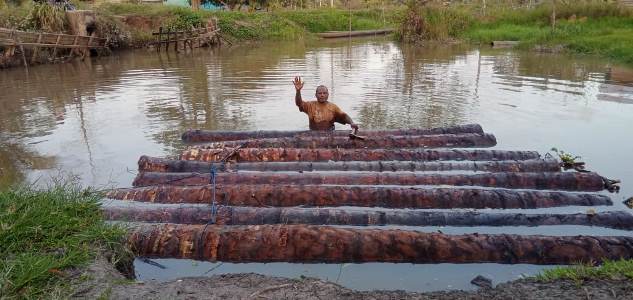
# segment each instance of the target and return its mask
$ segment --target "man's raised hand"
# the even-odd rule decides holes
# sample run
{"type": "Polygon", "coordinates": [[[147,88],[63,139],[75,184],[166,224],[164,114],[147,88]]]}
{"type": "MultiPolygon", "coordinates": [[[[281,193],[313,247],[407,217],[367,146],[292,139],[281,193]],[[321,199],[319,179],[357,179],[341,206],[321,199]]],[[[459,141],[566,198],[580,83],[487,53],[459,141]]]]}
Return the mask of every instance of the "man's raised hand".
{"type": "Polygon", "coordinates": [[[300,79],[302,78],[298,76],[294,79],[293,83],[294,85],[296,90],[299,91],[303,88],[304,84],[304,82],[300,79]]]}

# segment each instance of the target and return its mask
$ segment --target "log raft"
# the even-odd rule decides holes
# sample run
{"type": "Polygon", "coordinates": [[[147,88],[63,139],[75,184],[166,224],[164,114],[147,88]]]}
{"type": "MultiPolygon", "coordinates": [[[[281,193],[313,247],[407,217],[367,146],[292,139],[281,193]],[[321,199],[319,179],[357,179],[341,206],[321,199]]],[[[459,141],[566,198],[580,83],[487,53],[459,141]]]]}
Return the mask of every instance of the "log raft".
{"type": "Polygon", "coordinates": [[[272,161],[283,162],[301,161],[306,162],[349,161],[431,161],[460,160],[483,161],[508,160],[525,160],[540,159],[540,154],[535,151],[475,150],[441,149],[434,150],[428,149],[373,149],[369,150],[357,149],[312,149],[290,148],[235,148],[213,149],[199,149],[194,148],[183,151],[180,160],[194,160],[212,162],[226,161],[245,162],[268,162],[272,161]]]}
{"type": "MultiPolygon", "coordinates": [[[[589,206],[612,205],[611,199],[605,195],[590,193],[577,193],[550,191],[494,189],[466,188],[426,188],[395,186],[338,186],[316,185],[216,185],[216,198],[219,203],[232,206],[268,206],[281,207],[304,206],[332,207],[345,206],[424,209],[437,208],[445,209],[458,208],[470,208],[481,209],[485,208],[528,209],[564,206],[589,206]]],[[[112,199],[158,203],[210,203],[212,198],[212,185],[189,186],[159,185],[155,186],[111,190],[105,196],[112,199]]]]}
{"type": "MultiPolygon", "coordinates": [[[[374,174],[349,172],[331,173],[290,173],[268,172],[243,172],[241,173],[224,173],[215,176],[215,183],[220,184],[272,184],[321,185],[404,185],[408,186],[427,185],[473,186],[521,189],[556,190],[579,191],[600,191],[607,188],[608,184],[607,180],[595,173],[553,172],[521,173],[508,172],[502,173],[452,174],[402,173],[378,173],[374,174]]],[[[180,173],[140,172],[133,181],[133,186],[145,186],[165,184],[176,185],[198,185],[212,183],[211,173],[180,173]]]]}
{"type": "MultiPolygon", "coordinates": [[[[252,139],[275,138],[305,136],[323,136],[324,134],[338,136],[343,136],[347,137],[350,131],[346,130],[324,131],[278,131],[274,130],[254,131],[220,131],[198,130],[188,130],[182,134],[182,140],[189,143],[202,142],[211,142],[252,139]]],[[[483,134],[483,128],[478,124],[457,125],[459,126],[433,128],[415,129],[374,130],[363,130],[358,134],[366,136],[397,136],[420,135],[455,134],[470,133],[483,134]]]]}
{"type": "Polygon", "coordinates": [[[571,237],[530,235],[484,234],[450,235],[399,230],[363,229],[305,225],[255,225],[251,226],[195,225],[145,225],[131,227],[128,237],[129,245],[137,255],[158,258],[185,258],[212,261],[243,262],[284,262],[317,263],[370,262],[412,263],[460,263],[551,264],[594,263],[606,260],[628,259],[633,258],[633,237],[615,236],[575,236],[571,237]]]}
{"type": "Polygon", "coordinates": [[[381,210],[336,207],[347,206],[424,209],[479,208],[536,208],[575,205],[580,206],[613,205],[609,196],[586,192],[618,189],[614,182],[594,173],[561,172],[559,161],[541,159],[539,152],[472,149],[423,149],[427,147],[485,147],[497,144],[494,136],[484,133],[479,124],[444,128],[364,131],[365,140],[348,140],[349,131],[315,132],[298,131],[214,132],[196,130],[183,133],[183,141],[197,144],[184,151],[178,161],[144,157],[139,160],[139,174],[134,182],[135,188],[109,191],[107,197],[124,200],[128,205],[102,207],[108,219],[116,220],[154,222],[175,222],[188,224],[131,224],[128,241],[138,255],[153,257],[188,258],[237,262],[319,262],[330,263],[353,262],[460,263],[492,262],[503,263],[563,264],[633,257],[633,237],[569,237],[471,234],[467,235],[448,235],[415,231],[343,228],[337,226],[394,225],[423,226],[512,226],[581,225],[633,230],[633,216],[625,212],[613,212],[585,214],[520,214],[459,211],[381,210]],[[156,203],[133,203],[128,200],[156,203]]]}
{"type": "Polygon", "coordinates": [[[353,171],[376,172],[401,172],[405,171],[414,172],[445,171],[468,171],[491,172],[557,172],[561,171],[560,163],[553,159],[540,159],[517,161],[513,160],[505,161],[386,161],[347,161],[315,162],[267,162],[217,163],[198,161],[176,160],[145,156],[141,156],[138,162],[138,171],[165,172],[209,172],[214,166],[217,171],[224,172],[255,171],[265,172],[290,171],[304,172],[315,171],[353,171]]]}
{"type": "Polygon", "coordinates": [[[493,134],[483,134],[465,133],[463,134],[449,134],[417,136],[369,136],[363,139],[353,139],[343,136],[303,136],[279,138],[271,138],[244,140],[214,142],[195,146],[196,148],[205,149],[216,149],[240,147],[251,148],[306,148],[315,149],[319,148],[332,149],[379,149],[402,148],[415,148],[466,147],[490,147],[495,146],[497,142],[493,134]]]}
{"type": "Polygon", "coordinates": [[[152,205],[109,205],[102,207],[105,219],[110,220],[133,222],[167,223],[186,224],[207,224],[213,221],[219,225],[255,225],[288,224],[325,225],[371,226],[397,225],[408,226],[524,226],[569,225],[594,226],[627,230],[633,230],[633,215],[622,211],[614,211],[590,214],[585,213],[567,214],[547,214],[493,213],[466,211],[451,211],[447,212],[410,210],[390,210],[386,211],[321,208],[248,207],[218,206],[217,214],[213,216],[211,206],[199,204],[180,205],[170,204],[154,204],[152,205]]]}

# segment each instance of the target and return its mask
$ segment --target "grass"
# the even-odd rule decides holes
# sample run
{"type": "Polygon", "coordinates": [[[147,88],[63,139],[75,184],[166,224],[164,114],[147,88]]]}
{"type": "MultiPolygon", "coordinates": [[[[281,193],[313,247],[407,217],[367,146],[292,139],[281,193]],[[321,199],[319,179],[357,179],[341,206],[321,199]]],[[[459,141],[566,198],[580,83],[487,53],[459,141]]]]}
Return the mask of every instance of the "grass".
{"type": "Polygon", "coordinates": [[[552,269],[546,270],[542,273],[536,276],[536,279],[540,281],[547,282],[560,279],[566,279],[578,282],[588,279],[601,279],[620,280],[624,279],[633,280],[633,260],[619,260],[615,261],[606,261],[602,265],[597,267],[590,265],[581,265],[565,267],[559,267],[552,269]]]}
{"type": "Polygon", "coordinates": [[[68,293],[68,270],[86,265],[101,251],[111,254],[113,262],[120,262],[120,259],[129,258],[121,243],[124,233],[122,229],[105,224],[99,210],[98,195],[90,190],[84,190],[70,184],[58,184],[45,191],[39,191],[28,188],[20,188],[0,191],[0,294],[2,298],[37,298],[48,297],[52,294],[62,296],[68,293]]]}
{"type": "MultiPolygon", "coordinates": [[[[127,3],[108,3],[97,7],[100,13],[110,15],[140,15],[148,17],[157,17],[163,19],[166,27],[173,28],[185,28],[202,24],[209,18],[217,18],[221,31],[234,40],[289,40],[309,37],[311,33],[339,30],[347,30],[349,26],[349,11],[339,9],[285,10],[278,10],[271,12],[208,11],[202,11],[194,12],[187,8],[165,5],[142,5],[127,3]]],[[[352,10],[352,30],[358,30],[377,29],[387,27],[393,27],[396,19],[397,10],[388,10],[384,13],[378,9],[352,10]]]]}
{"type": "Polygon", "coordinates": [[[620,7],[612,3],[605,3],[601,1],[575,1],[569,3],[559,2],[556,8],[557,21],[554,30],[551,25],[552,6],[544,4],[531,9],[523,8],[517,9],[502,5],[494,6],[483,15],[478,8],[466,6],[454,6],[450,7],[432,6],[420,7],[411,3],[401,22],[399,38],[406,41],[459,39],[475,43],[489,43],[496,40],[513,40],[521,42],[521,47],[528,49],[540,46],[556,46],[561,45],[571,53],[597,55],[633,65],[633,10],[620,7]]]}

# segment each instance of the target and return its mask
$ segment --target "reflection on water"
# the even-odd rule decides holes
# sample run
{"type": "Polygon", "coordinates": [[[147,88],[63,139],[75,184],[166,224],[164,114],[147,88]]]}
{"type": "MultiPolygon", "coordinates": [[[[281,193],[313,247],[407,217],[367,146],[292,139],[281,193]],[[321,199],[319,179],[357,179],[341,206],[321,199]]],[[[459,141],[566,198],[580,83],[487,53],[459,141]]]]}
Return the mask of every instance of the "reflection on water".
{"type": "MultiPolygon", "coordinates": [[[[129,186],[135,174],[137,160],[140,155],[175,156],[181,148],[180,133],[189,128],[222,129],[308,129],[307,119],[294,105],[294,90],[290,79],[301,74],[306,82],[304,98],[312,97],[315,86],[322,84],[329,86],[331,99],[365,128],[431,127],[467,123],[481,123],[486,130],[496,134],[499,142],[498,148],[546,151],[554,146],[582,156],[590,168],[608,177],[623,179],[622,194],[612,196],[615,203],[613,209],[625,209],[621,201],[631,193],[633,142],[628,136],[633,126],[633,69],[595,59],[519,52],[509,50],[479,49],[464,45],[422,47],[397,44],[380,38],[330,41],[274,43],[224,49],[203,50],[181,55],[140,51],[123,53],[90,61],[34,67],[28,72],[20,68],[0,71],[0,187],[57,174],[61,170],[78,175],[84,184],[102,186],[129,186]]],[[[530,272],[541,268],[525,269],[509,267],[498,274],[530,272]]],[[[424,266],[404,267],[403,272],[422,272],[424,266]]],[[[452,268],[441,271],[450,275],[452,268]]],[[[395,289],[398,284],[386,282],[395,289]]]]}

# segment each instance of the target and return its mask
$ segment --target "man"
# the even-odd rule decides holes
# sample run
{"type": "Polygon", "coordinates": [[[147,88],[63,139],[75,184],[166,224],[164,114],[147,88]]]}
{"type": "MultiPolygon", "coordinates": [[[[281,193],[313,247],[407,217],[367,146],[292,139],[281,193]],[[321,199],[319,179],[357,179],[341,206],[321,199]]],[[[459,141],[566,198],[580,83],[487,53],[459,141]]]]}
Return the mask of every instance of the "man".
{"type": "Polygon", "coordinates": [[[328,101],[329,93],[327,87],[321,85],[316,88],[316,101],[302,101],[301,90],[303,88],[304,82],[302,82],[300,77],[295,77],[293,83],[296,90],[295,102],[299,109],[299,111],[306,113],[309,118],[309,126],[310,130],[335,130],[334,121],[343,124],[350,124],[351,128],[358,130],[358,125],[354,123],[352,119],[336,105],[328,101]]]}

